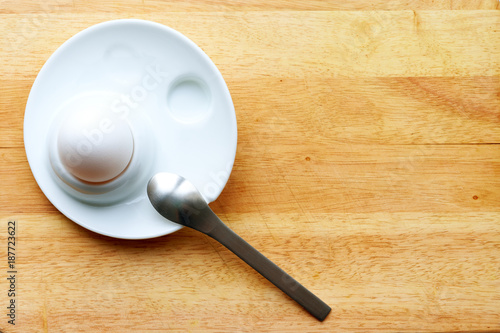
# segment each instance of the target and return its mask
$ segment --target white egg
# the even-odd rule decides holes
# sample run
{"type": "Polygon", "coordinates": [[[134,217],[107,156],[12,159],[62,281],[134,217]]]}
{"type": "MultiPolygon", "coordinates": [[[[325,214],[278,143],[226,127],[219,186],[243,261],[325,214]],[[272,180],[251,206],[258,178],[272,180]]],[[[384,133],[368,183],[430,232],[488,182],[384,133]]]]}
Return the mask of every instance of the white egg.
{"type": "Polygon", "coordinates": [[[57,148],[60,160],[69,173],[84,182],[97,183],[107,182],[116,178],[126,170],[132,158],[134,150],[134,141],[133,134],[128,122],[103,108],[93,108],[91,109],[84,109],[69,115],[63,122],[57,136],[57,148]]]}

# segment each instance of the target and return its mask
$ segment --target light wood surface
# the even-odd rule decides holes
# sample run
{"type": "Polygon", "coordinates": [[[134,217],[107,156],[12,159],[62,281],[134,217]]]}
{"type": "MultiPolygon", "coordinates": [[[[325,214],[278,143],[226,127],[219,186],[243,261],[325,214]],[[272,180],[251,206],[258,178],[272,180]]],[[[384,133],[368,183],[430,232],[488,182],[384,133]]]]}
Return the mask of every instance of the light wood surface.
{"type": "Polygon", "coordinates": [[[500,324],[500,14],[497,0],[301,1],[168,1],[154,0],[100,1],[66,0],[52,1],[0,0],[0,249],[0,332],[360,332],[499,332],[500,324]],[[208,54],[221,71],[232,94],[238,121],[238,149],[232,176],[220,198],[210,206],[236,232],[333,307],[330,315],[322,324],[213,239],[186,228],[162,238],[143,241],[124,241],[97,235],[74,224],[55,209],[38,188],[27,163],[23,143],[23,111],[33,81],[46,60],[65,40],[84,28],[106,20],[131,17],[152,20],[169,26],[188,36],[208,54]],[[17,221],[16,327],[7,323],[7,222],[17,221]]]}

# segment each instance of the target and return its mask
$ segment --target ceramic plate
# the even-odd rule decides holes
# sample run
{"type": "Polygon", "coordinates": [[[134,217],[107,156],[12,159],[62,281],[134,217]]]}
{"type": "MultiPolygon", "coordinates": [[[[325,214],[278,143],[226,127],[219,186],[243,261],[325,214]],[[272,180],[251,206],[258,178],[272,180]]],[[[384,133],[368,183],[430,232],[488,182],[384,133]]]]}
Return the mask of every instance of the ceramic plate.
{"type": "Polygon", "coordinates": [[[178,230],[180,226],[161,217],[150,204],[146,191],[147,182],[155,173],[163,171],[177,173],[193,182],[208,202],[212,202],[219,196],[229,177],[235,157],[237,136],[235,112],[228,89],[218,69],[202,50],[179,32],[160,24],[139,20],[119,20],[101,23],[86,29],[68,40],[48,59],[35,80],[27,102],[24,124],[24,138],[27,157],[35,179],[46,196],[64,215],[85,228],[107,236],[128,239],[142,239],[162,236],[178,230]],[[56,125],[67,111],[87,103],[91,104],[98,100],[107,102],[128,121],[135,131],[139,148],[134,161],[135,173],[129,179],[102,193],[81,193],[68,186],[58,175],[50,154],[56,125]]]}

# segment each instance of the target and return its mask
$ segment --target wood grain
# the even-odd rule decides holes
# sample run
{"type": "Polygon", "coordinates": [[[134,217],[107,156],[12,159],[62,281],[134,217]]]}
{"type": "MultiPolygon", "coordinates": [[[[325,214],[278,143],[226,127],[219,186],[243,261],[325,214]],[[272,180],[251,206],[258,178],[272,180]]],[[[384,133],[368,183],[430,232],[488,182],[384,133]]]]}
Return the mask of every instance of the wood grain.
{"type": "Polygon", "coordinates": [[[175,12],[214,12],[253,11],[333,11],[394,10],[490,10],[500,8],[497,0],[449,0],[445,1],[423,0],[406,0],[386,1],[382,0],[364,1],[318,0],[303,1],[299,0],[272,0],[264,2],[256,0],[239,0],[235,1],[213,0],[185,1],[181,2],[172,0],[105,0],[101,1],[69,0],[50,0],[41,2],[34,0],[3,0],[0,13],[52,13],[56,12],[65,13],[97,12],[126,13],[175,12]]]}
{"type": "Polygon", "coordinates": [[[498,11],[405,11],[318,12],[262,12],[133,14],[125,15],[106,13],[95,14],[90,18],[85,14],[69,14],[63,15],[51,14],[39,19],[44,25],[43,29],[38,28],[37,14],[0,15],[5,32],[0,44],[8,56],[0,60],[3,70],[3,77],[10,79],[33,79],[43,64],[59,45],[76,33],[89,25],[108,20],[129,17],[148,19],[165,24],[184,33],[199,45],[213,60],[227,79],[236,78],[242,80],[272,77],[307,78],[380,77],[450,77],[497,76],[500,72],[500,53],[497,47],[500,42],[500,16],[498,11]],[[22,61],[16,61],[17,53],[32,55],[22,61]]]}
{"type": "MultiPolygon", "coordinates": [[[[456,1],[268,1],[114,1],[20,1],[0,0],[0,181],[0,242],[7,244],[7,221],[17,220],[18,304],[17,326],[12,327],[2,314],[0,325],[1,332],[403,332],[495,332],[500,330],[500,55],[500,16],[498,0],[456,1]],[[34,180],[24,153],[23,120],[27,97],[37,73],[56,48],[80,30],[100,21],[130,17],[147,19],[166,24],[188,36],[209,55],[221,71],[231,92],[238,119],[238,148],[234,168],[225,190],[211,207],[235,231],[333,307],[331,315],[321,324],[214,240],[186,228],[171,235],[145,241],[123,241],[91,233],[64,217],[45,197],[34,180]]],[[[0,307],[7,306],[6,260],[0,260],[0,307]]]]}

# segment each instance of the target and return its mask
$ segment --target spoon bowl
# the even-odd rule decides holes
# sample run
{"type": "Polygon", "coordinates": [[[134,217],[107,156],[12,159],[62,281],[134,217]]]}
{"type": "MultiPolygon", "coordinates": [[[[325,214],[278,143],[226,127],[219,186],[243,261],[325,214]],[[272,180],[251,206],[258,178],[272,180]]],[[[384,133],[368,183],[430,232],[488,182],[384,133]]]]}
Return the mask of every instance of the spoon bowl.
{"type": "Polygon", "coordinates": [[[149,198],[154,208],[164,217],[171,221],[188,227],[190,223],[190,217],[194,214],[199,214],[209,208],[207,203],[193,184],[182,177],[171,173],[159,173],[149,181],[147,191],[149,198]]]}

